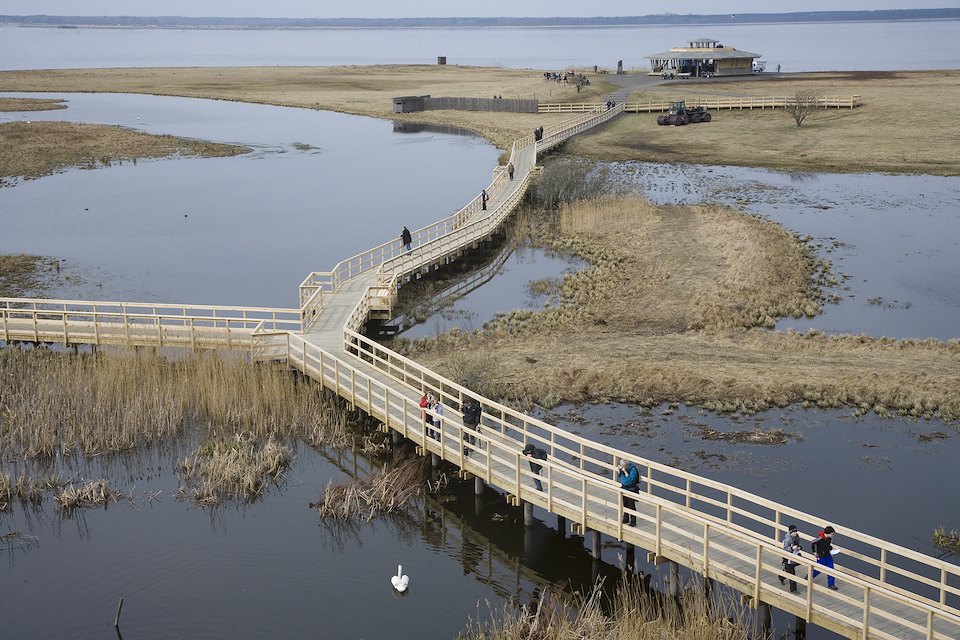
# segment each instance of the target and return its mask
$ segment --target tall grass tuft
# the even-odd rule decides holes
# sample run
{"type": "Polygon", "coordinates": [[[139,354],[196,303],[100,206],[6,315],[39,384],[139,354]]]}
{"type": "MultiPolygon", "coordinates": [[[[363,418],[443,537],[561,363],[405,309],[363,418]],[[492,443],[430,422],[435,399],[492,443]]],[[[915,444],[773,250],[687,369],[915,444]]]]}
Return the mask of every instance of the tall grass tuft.
{"type": "Polygon", "coordinates": [[[61,509],[68,512],[79,508],[94,506],[105,506],[127,497],[124,492],[111,488],[106,478],[80,485],[71,484],[63,488],[55,497],[55,501],[61,509]]]}
{"type": "Polygon", "coordinates": [[[528,604],[519,606],[509,602],[487,622],[475,621],[457,637],[461,640],[556,640],[567,638],[582,640],[750,640],[749,628],[733,603],[712,603],[702,591],[685,590],[678,604],[669,600],[660,601],[644,591],[638,580],[629,577],[618,585],[610,606],[606,606],[607,599],[599,582],[589,594],[579,596],[572,605],[546,590],[538,599],[528,604]]]}
{"type": "Polygon", "coordinates": [[[933,536],[935,544],[943,550],[951,553],[960,555],[960,531],[954,530],[948,532],[945,526],[941,525],[934,530],[933,536]]]}
{"type": "Polygon", "coordinates": [[[206,443],[199,448],[196,454],[181,461],[180,470],[183,474],[184,484],[180,489],[180,495],[186,495],[188,491],[194,502],[206,506],[213,506],[232,499],[251,501],[261,496],[264,486],[269,482],[277,482],[281,480],[293,457],[293,451],[288,447],[280,444],[272,439],[268,439],[261,445],[239,434],[230,438],[206,443]]]}
{"type": "Polygon", "coordinates": [[[318,510],[321,517],[347,522],[356,521],[371,521],[380,516],[395,513],[404,509],[421,494],[428,476],[426,459],[404,459],[398,455],[390,464],[383,467],[366,478],[355,479],[338,484],[328,483],[320,500],[309,506],[318,510]]]}

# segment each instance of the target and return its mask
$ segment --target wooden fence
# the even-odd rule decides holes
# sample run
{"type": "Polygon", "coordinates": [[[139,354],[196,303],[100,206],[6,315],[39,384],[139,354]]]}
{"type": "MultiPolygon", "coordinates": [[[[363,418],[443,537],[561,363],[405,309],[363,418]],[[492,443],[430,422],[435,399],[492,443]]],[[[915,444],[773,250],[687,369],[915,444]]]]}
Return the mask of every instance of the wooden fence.
{"type": "MultiPolygon", "coordinates": [[[[796,97],[781,96],[779,97],[709,97],[686,100],[687,106],[704,106],[709,109],[720,110],[769,109],[783,109],[796,103],[796,97]]],[[[581,113],[604,108],[604,103],[540,103],[539,113],[581,113]]],[[[847,97],[817,97],[816,108],[845,108],[852,109],[862,105],[860,94],[847,97]]],[[[624,111],[634,113],[664,112],[669,109],[670,101],[626,101],[624,105],[624,111]]]]}

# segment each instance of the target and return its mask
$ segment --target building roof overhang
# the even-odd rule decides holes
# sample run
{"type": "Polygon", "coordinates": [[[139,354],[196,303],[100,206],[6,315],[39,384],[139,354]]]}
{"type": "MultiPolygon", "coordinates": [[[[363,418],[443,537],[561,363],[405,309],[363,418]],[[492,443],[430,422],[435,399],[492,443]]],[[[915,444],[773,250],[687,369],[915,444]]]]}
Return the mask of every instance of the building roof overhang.
{"type": "Polygon", "coordinates": [[[736,59],[750,58],[751,59],[760,58],[762,54],[758,54],[725,47],[720,49],[675,48],[665,52],[644,56],[644,59],[653,60],[679,59],[690,60],[705,60],[736,59]]]}

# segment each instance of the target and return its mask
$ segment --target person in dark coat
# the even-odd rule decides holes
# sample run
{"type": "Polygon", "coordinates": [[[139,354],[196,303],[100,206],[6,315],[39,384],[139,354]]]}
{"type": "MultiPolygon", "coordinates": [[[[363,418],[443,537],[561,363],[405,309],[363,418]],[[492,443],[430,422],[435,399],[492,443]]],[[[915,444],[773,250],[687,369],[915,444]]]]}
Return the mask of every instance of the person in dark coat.
{"type": "Polygon", "coordinates": [[[404,247],[405,251],[410,251],[412,243],[412,237],[410,232],[405,225],[402,230],[401,237],[401,241],[404,247]]]}
{"type": "MultiPolygon", "coordinates": [[[[817,563],[832,569],[834,568],[832,540],[835,533],[834,527],[828,525],[823,529],[811,543],[811,549],[816,558],[817,563]]],[[[827,584],[830,589],[837,590],[834,575],[827,575],[827,584]]],[[[815,579],[820,572],[814,569],[811,578],[815,579]]]]}
{"type": "MultiPolygon", "coordinates": [[[[547,460],[547,452],[543,449],[536,447],[533,443],[528,443],[523,450],[523,454],[531,458],[529,465],[532,472],[538,476],[543,466],[533,461],[536,459],[543,460],[547,460]]],[[[538,491],[543,491],[542,483],[539,477],[535,477],[534,482],[535,486],[538,491]]]]}
{"type": "MultiPolygon", "coordinates": [[[[623,489],[630,492],[639,494],[639,472],[634,464],[624,459],[620,459],[618,466],[617,479],[623,489]]],[[[623,508],[636,511],[636,500],[623,495],[622,500],[623,508]]],[[[622,523],[632,526],[636,526],[636,515],[624,512],[622,523]]]]}
{"type": "Polygon", "coordinates": [[[471,429],[478,432],[481,419],[481,407],[478,401],[473,398],[467,398],[464,403],[463,408],[463,421],[465,428],[463,437],[465,445],[463,448],[463,455],[470,455],[470,449],[465,444],[468,443],[475,446],[477,441],[475,437],[467,434],[467,429],[471,429]]]}
{"type": "Polygon", "coordinates": [[[507,171],[509,179],[511,182],[514,178],[514,166],[512,163],[508,163],[507,167],[507,171]]]}
{"type": "Polygon", "coordinates": [[[481,195],[481,200],[482,210],[486,211],[487,207],[487,204],[489,197],[485,189],[483,189],[481,195]]]}

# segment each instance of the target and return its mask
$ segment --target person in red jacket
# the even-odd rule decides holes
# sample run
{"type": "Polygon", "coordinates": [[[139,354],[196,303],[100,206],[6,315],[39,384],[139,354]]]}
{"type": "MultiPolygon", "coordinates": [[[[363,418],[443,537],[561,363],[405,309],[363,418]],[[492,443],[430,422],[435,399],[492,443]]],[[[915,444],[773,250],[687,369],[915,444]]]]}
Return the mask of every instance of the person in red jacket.
{"type": "MultiPolygon", "coordinates": [[[[817,563],[832,569],[834,568],[832,540],[835,533],[834,527],[828,525],[823,529],[811,543],[811,549],[815,556],[817,563]]],[[[827,584],[830,589],[837,590],[834,575],[827,575],[827,584]]],[[[814,570],[812,575],[812,579],[819,575],[820,571],[814,570]]]]}

